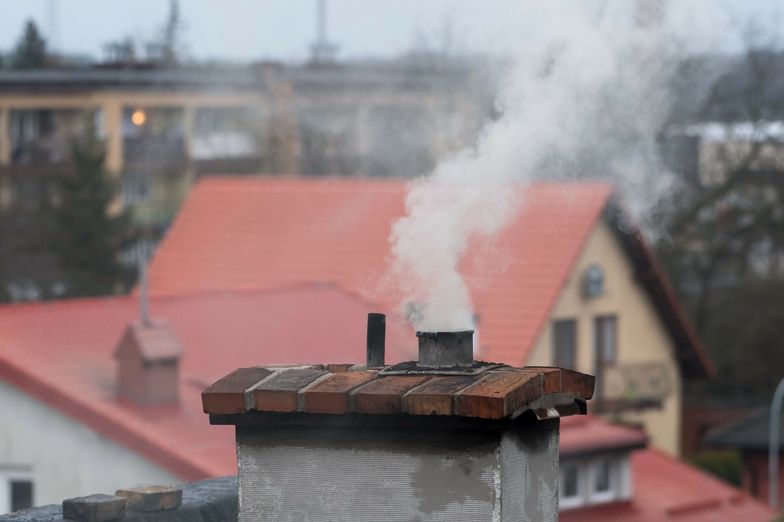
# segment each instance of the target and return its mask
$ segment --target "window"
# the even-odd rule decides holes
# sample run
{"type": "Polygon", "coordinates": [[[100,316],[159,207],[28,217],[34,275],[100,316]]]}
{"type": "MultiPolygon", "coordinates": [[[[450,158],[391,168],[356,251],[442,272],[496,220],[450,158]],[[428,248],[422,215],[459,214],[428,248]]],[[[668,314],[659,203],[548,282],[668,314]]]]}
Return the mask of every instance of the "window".
{"type": "Polygon", "coordinates": [[[580,466],[576,463],[563,463],[560,468],[560,487],[559,485],[560,494],[559,503],[561,508],[577,507],[584,503],[583,496],[580,490],[581,483],[580,476],[580,466]]]}
{"type": "Polygon", "coordinates": [[[28,472],[18,471],[11,470],[7,471],[0,469],[0,514],[2,514],[32,507],[34,504],[34,487],[32,479],[28,472]]]}
{"type": "Polygon", "coordinates": [[[616,316],[602,316],[595,319],[595,336],[597,360],[601,366],[605,367],[614,365],[617,357],[617,320],[616,316]]]}
{"type": "Polygon", "coordinates": [[[572,458],[561,462],[559,481],[559,503],[560,509],[569,509],[626,500],[631,498],[631,486],[629,462],[629,454],[615,455],[602,455],[590,458],[572,458]]]}
{"type": "Polygon", "coordinates": [[[563,368],[576,369],[576,320],[571,319],[565,320],[556,320],[553,324],[553,339],[554,365],[563,368]]]}
{"type": "Polygon", "coordinates": [[[593,462],[591,469],[591,484],[590,497],[592,502],[598,502],[612,500],[615,496],[615,492],[613,486],[614,481],[612,475],[615,470],[612,466],[609,458],[602,458],[593,462]]]}
{"type": "Polygon", "coordinates": [[[11,512],[29,508],[33,506],[32,498],[33,492],[33,485],[31,480],[11,480],[10,486],[11,512]]]}

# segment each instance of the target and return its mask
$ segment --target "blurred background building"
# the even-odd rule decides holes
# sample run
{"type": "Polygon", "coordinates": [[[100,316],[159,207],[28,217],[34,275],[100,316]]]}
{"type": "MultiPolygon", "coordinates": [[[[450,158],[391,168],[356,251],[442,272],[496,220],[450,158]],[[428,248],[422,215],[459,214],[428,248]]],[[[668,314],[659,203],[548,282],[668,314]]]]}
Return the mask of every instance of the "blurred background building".
{"type": "MultiPolygon", "coordinates": [[[[0,302],[0,406],[21,411],[12,426],[0,426],[0,512],[135,483],[192,480],[232,473],[236,465],[230,432],[207,427],[198,402],[199,390],[237,366],[329,359],[349,363],[363,360],[364,313],[376,309],[414,319],[422,303],[400,305],[396,290],[373,284],[387,270],[390,224],[404,213],[406,181],[430,173],[440,160],[475,144],[483,125],[504,115],[494,98],[505,82],[506,59],[423,46],[394,56],[342,59],[328,33],[326,1],[315,2],[316,34],[305,61],[256,59],[242,63],[191,59],[183,51],[185,14],[173,0],[160,34],[142,43],[130,38],[107,42],[102,60],[58,52],[55,11],[46,37],[31,20],[14,47],[0,57],[0,302]],[[151,259],[149,283],[140,291],[137,270],[151,259]],[[53,425],[63,441],[59,448],[49,444],[53,425]],[[319,346],[319,351],[289,349],[292,337],[298,346],[319,346]]],[[[659,199],[637,225],[623,205],[641,197],[605,175],[608,159],[590,145],[628,131],[597,126],[584,134],[587,152],[574,164],[551,162],[541,176],[557,178],[519,188],[528,204],[492,244],[474,244],[464,270],[474,277],[478,345],[485,359],[516,365],[558,365],[598,376],[590,417],[564,423],[562,501],[565,520],[768,519],[771,513],[749,495],[766,501],[763,408],[784,371],[784,333],[780,318],[784,288],[784,106],[781,44],[774,41],[683,59],[673,77],[673,105],[655,134],[656,156],[673,181],[659,199]],[[488,269],[499,274],[489,283],[481,275],[488,269]]],[[[666,2],[636,2],[637,24],[660,26],[667,20],[666,2]]],[[[391,323],[390,358],[410,359],[408,322],[391,323]]]]}

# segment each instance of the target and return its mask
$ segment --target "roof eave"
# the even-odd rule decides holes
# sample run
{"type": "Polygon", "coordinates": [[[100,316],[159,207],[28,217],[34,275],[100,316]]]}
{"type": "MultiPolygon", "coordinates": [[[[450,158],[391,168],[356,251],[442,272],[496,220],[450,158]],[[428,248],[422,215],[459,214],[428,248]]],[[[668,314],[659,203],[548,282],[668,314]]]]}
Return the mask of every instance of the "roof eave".
{"type": "Polygon", "coordinates": [[[664,270],[645,241],[639,228],[632,221],[624,210],[617,197],[613,195],[604,209],[603,216],[615,233],[634,268],[637,279],[649,295],[668,331],[676,347],[676,355],[682,376],[686,378],[698,378],[715,377],[716,369],[698,335],[689,321],[664,270]]]}

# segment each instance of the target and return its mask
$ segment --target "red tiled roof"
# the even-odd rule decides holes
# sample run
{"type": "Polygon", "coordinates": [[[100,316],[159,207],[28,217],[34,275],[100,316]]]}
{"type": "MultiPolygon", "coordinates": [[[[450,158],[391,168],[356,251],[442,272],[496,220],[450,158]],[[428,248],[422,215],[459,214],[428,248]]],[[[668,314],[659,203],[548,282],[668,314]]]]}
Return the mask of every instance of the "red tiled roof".
{"type": "MultiPolygon", "coordinates": [[[[656,522],[670,520],[689,522],[719,522],[739,520],[745,522],[769,522],[775,515],[765,505],[733,487],[718,480],[683,462],[677,460],[656,449],[645,449],[633,452],[631,458],[633,493],[630,501],[564,511],[560,515],[561,522],[656,522]]],[[[566,418],[561,421],[561,455],[578,454],[590,449],[605,449],[612,444],[622,445],[630,442],[637,430],[612,425],[601,419],[591,416],[566,418]]]]}
{"type": "MultiPolygon", "coordinates": [[[[382,278],[388,265],[390,225],[404,213],[404,181],[341,179],[309,179],[209,177],[197,182],[150,266],[150,285],[152,293],[166,295],[196,291],[270,287],[313,281],[330,282],[380,302],[389,311],[399,304],[395,292],[382,286],[382,278]]],[[[612,190],[608,185],[593,183],[538,183],[519,189],[522,206],[516,220],[492,240],[476,241],[463,267],[480,317],[481,358],[518,366],[524,364],[573,264],[609,200],[612,190]]]]}
{"type": "MultiPolygon", "coordinates": [[[[161,296],[194,291],[276,287],[307,282],[329,282],[379,303],[388,313],[394,311],[401,301],[393,282],[384,277],[389,265],[389,234],[392,223],[404,214],[405,181],[335,178],[243,177],[206,177],[196,184],[150,266],[151,291],[161,296]]],[[[611,205],[612,186],[591,182],[534,183],[519,189],[520,209],[515,219],[494,238],[475,239],[462,266],[479,318],[479,358],[519,366],[524,365],[573,266],[596,223],[609,207],[613,210],[608,221],[617,231],[635,269],[644,272],[643,284],[673,338],[684,376],[701,376],[712,373],[713,366],[681,310],[665,278],[634,225],[625,220],[617,205],[611,205]]]]}
{"type": "MultiPolygon", "coordinates": [[[[137,304],[132,297],[81,299],[0,306],[0,378],[30,395],[155,462],[186,480],[236,473],[235,449],[232,430],[210,426],[202,410],[200,392],[209,384],[238,366],[300,362],[326,359],[363,364],[365,355],[366,315],[373,307],[353,296],[329,286],[314,285],[280,290],[212,293],[174,297],[154,297],[151,303],[152,316],[166,318],[182,347],[180,407],[141,408],[115,399],[116,364],[113,353],[127,326],[137,316],[137,304]]],[[[410,359],[412,355],[393,351],[387,355],[390,362],[410,359]]],[[[394,339],[394,329],[387,334],[394,339]]]]}
{"type": "Polygon", "coordinates": [[[560,443],[562,456],[568,456],[579,455],[613,449],[636,449],[646,446],[647,438],[643,430],[609,423],[592,416],[575,416],[562,419],[561,424],[560,443]]]}

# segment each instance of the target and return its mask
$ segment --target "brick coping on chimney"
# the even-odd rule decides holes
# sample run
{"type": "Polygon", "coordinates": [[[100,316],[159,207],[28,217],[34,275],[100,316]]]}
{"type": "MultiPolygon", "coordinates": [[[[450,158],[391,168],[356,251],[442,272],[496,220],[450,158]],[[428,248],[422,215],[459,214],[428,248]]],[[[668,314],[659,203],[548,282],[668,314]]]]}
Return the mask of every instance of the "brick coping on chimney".
{"type": "Polygon", "coordinates": [[[527,412],[532,412],[540,419],[585,413],[585,402],[593,396],[595,377],[570,370],[546,367],[515,368],[502,365],[490,366],[478,373],[441,372],[389,373],[392,367],[369,368],[344,365],[310,365],[240,368],[222,378],[202,392],[203,408],[213,424],[260,424],[289,423],[293,419],[312,421],[319,418],[334,422],[336,416],[373,418],[394,415],[397,422],[404,418],[441,417],[494,421],[512,420],[527,412]]]}

